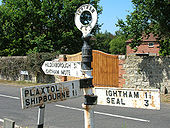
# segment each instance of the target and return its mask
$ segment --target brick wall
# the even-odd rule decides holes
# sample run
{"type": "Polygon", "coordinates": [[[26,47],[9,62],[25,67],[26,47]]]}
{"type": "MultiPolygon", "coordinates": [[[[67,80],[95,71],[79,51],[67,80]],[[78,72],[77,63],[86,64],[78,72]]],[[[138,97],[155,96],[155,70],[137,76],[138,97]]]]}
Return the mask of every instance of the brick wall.
{"type": "Polygon", "coordinates": [[[118,56],[119,60],[119,87],[123,87],[123,86],[125,83],[125,79],[123,77],[126,73],[125,68],[124,70],[123,65],[125,62],[125,55],[120,55],[118,56]]]}
{"type": "Polygon", "coordinates": [[[146,42],[144,43],[139,46],[137,51],[136,51],[132,49],[131,48],[128,44],[126,47],[126,49],[127,53],[126,51],[127,57],[129,55],[138,54],[149,53],[147,54],[159,56],[159,44],[155,42],[154,43],[153,41],[154,45],[153,47],[149,47],[148,43],[150,42],[146,42]]]}
{"type": "Polygon", "coordinates": [[[158,36],[153,35],[155,34],[150,33],[149,36],[148,36],[144,34],[142,36],[141,44],[138,48],[137,46],[138,50],[136,51],[130,48],[129,44],[132,42],[132,39],[126,41],[127,46],[126,48],[127,52],[127,56],[130,55],[137,54],[141,54],[145,53],[151,55],[151,56],[154,55],[159,56],[159,45],[158,36]],[[151,45],[151,43],[155,44],[153,46],[149,46],[150,43],[151,45]]]}

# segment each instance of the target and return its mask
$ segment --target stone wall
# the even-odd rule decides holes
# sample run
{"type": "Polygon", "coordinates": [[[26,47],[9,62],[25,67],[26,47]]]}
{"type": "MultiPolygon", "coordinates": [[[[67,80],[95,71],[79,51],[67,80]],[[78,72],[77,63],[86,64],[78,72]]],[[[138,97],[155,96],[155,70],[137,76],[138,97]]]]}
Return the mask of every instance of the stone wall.
{"type": "MultiPolygon", "coordinates": [[[[35,83],[51,83],[58,82],[62,81],[60,77],[59,76],[55,76],[49,75],[44,74],[41,68],[42,64],[38,65],[38,64],[36,65],[38,69],[40,66],[40,71],[38,72],[32,71],[34,70],[29,68],[31,67],[27,67],[28,63],[27,59],[29,58],[26,56],[12,56],[10,57],[0,57],[0,80],[4,80],[21,81],[25,81],[35,83]],[[20,73],[22,72],[27,72],[26,74],[20,73]]],[[[59,56],[55,57],[58,58],[58,57],[59,56]]]]}
{"type": "Polygon", "coordinates": [[[125,78],[125,83],[123,87],[142,88],[156,88],[160,89],[162,93],[170,93],[170,57],[149,56],[142,56],[144,57],[138,56],[129,56],[125,59],[125,63],[123,65],[124,71],[125,69],[125,73],[123,76],[124,80],[125,78]]]}

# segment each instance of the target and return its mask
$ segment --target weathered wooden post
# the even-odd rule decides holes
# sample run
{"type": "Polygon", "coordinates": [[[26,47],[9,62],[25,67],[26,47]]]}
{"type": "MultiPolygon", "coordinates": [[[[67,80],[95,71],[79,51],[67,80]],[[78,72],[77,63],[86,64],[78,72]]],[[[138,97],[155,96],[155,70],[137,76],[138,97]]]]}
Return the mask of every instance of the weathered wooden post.
{"type": "MultiPolygon", "coordinates": [[[[92,87],[93,89],[92,80],[93,78],[91,73],[92,71],[91,65],[92,59],[92,49],[88,43],[89,43],[90,35],[91,37],[90,33],[92,29],[95,25],[97,21],[97,12],[95,8],[91,5],[89,4],[85,4],[81,6],[77,9],[77,11],[75,15],[75,23],[77,27],[81,32],[82,30],[83,35],[83,39],[84,43],[82,49],[82,66],[81,64],[83,75],[84,73],[84,78],[90,78],[88,84],[87,84],[82,87],[84,91],[85,102],[83,103],[82,107],[84,108],[84,112],[85,128],[94,128],[94,115],[93,106],[97,104],[97,95],[96,97],[93,93],[92,87]],[[81,23],[80,18],[83,12],[89,12],[89,13],[91,16],[92,17],[90,23],[85,25],[81,23]]],[[[86,16],[89,14],[85,14],[86,16]]]]}

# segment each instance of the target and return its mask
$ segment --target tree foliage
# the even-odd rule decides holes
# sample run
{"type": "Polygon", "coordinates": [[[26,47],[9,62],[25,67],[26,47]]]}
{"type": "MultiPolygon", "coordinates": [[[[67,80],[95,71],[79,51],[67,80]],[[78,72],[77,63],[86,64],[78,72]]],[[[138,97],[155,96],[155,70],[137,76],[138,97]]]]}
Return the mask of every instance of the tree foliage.
{"type": "MultiPolygon", "coordinates": [[[[54,52],[58,51],[62,53],[75,53],[80,51],[82,46],[82,42],[81,38],[82,36],[81,32],[77,29],[75,25],[74,20],[75,13],[77,8],[83,4],[88,3],[92,4],[97,10],[99,15],[101,13],[102,9],[98,6],[99,0],[80,0],[82,1],[76,0],[2,0],[2,5],[0,5],[0,56],[5,55],[24,55],[28,53],[37,52],[54,52]]],[[[97,25],[93,31],[94,34],[98,30],[100,25],[97,25]]]]}
{"type": "Polygon", "coordinates": [[[126,53],[126,43],[125,42],[126,40],[125,36],[118,32],[117,32],[116,36],[111,40],[109,44],[110,46],[110,52],[113,54],[121,55],[125,55],[126,53]]]}
{"type": "Polygon", "coordinates": [[[140,45],[142,37],[143,32],[144,33],[147,35],[149,35],[149,33],[153,33],[153,34],[158,36],[159,38],[159,40],[165,40],[167,41],[163,43],[166,45],[168,45],[168,47],[165,48],[167,49],[163,49],[164,53],[164,55],[168,53],[169,47],[169,43],[170,27],[170,20],[169,22],[170,16],[169,14],[170,10],[170,4],[169,0],[132,0],[132,2],[134,6],[134,11],[128,15],[127,14],[126,21],[120,20],[118,20],[118,22],[117,26],[119,26],[124,33],[124,34],[127,38],[128,39],[133,39],[133,42],[129,45],[133,48],[140,45]]]}
{"type": "Polygon", "coordinates": [[[106,31],[104,33],[100,32],[97,33],[94,37],[94,39],[92,39],[91,44],[93,49],[100,50],[104,52],[110,53],[109,48],[110,50],[110,47],[109,42],[113,39],[113,35],[110,33],[106,31]]]}

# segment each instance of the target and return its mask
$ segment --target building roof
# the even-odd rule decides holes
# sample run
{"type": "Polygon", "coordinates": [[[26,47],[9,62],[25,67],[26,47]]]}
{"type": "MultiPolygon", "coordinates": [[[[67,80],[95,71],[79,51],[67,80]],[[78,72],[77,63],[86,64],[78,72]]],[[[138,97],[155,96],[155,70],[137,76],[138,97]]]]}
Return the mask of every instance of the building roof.
{"type": "MultiPolygon", "coordinates": [[[[154,42],[157,42],[158,40],[158,36],[154,36],[154,34],[150,33],[149,36],[143,34],[141,42],[152,42],[150,41],[154,42]]],[[[130,39],[125,42],[127,43],[131,43],[133,39],[130,39]]]]}

